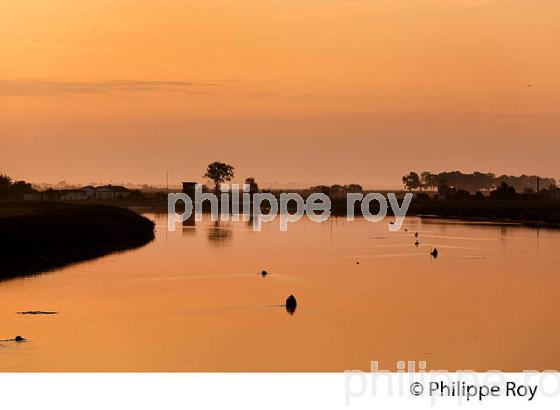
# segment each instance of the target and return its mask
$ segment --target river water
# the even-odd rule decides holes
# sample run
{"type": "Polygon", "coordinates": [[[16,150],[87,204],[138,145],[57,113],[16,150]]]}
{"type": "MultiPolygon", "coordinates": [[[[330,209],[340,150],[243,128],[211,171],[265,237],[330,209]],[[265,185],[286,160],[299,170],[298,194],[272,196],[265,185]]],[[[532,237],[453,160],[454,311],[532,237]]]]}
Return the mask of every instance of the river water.
{"type": "Polygon", "coordinates": [[[165,214],[145,214],[156,222],[156,240],[144,247],[30,277],[0,282],[0,340],[22,335],[28,342],[0,341],[0,371],[341,371],[353,369],[369,370],[371,361],[378,361],[381,369],[396,370],[397,361],[425,361],[428,369],[465,370],[497,369],[507,371],[560,369],[560,231],[448,221],[407,218],[404,227],[409,231],[389,232],[387,222],[375,223],[334,219],[319,224],[305,219],[290,225],[287,232],[281,232],[276,222],[265,224],[261,232],[253,231],[251,225],[243,222],[213,222],[207,219],[168,233],[165,214]],[[297,310],[290,315],[282,305],[291,293],[299,300],[297,310]],[[57,315],[19,315],[20,311],[57,311],[57,315]],[[429,254],[437,246],[440,255],[435,259],[429,254]],[[259,274],[263,269],[270,273],[265,278],[259,274]],[[415,246],[415,231],[421,244],[415,246]]]}

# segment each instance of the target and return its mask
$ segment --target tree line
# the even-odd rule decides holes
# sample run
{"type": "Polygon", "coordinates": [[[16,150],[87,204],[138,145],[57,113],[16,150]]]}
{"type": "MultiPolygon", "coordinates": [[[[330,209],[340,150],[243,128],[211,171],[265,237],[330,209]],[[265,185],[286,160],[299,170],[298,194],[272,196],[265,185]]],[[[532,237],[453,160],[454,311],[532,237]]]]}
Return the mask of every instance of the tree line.
{"type": "MultiPolygon", "coordinates": [[[[215,192],[220,192],[221,183],[230,182],[235,175],[235,169],[232,165],[217,161],[209,164],[203,176],[213,182],[215,192]]],[[[336,184],[331,186],[323,185],[313,186],[309,188],[309,191],[314,192],[318,192],[333,196],[344,194],[351,192],[362,192],[363,190],[362,186],[357,184],[344,185],[336,184]]],[[[245,179],[245,184],[249,185],[251,193],[259,192],[259,187],[254,177],[249,177],[245,179]]]]}
{"type": "Polygon", "coordinates": [[[437,174],[427,171],[420,173],[412,172],[402,177],[402,182],[406,190],[414,190],[435,191],[444,186],[467,191],[473,193],[480,191],[489,191],[501,186],[505,183],[506,185],[514,188],[516,192],[536,192],[538,180],[540,189],[548,189],[556,186],[556,180],[552,178],[545,178],[534,175],[529,175],[513,176],[505,175],[497,176],[492,173],[475,172],[470,174],[466,174],[459,171],[443,172],[437,174]]]}
{"type": "Polygon", "coordinates": [[[23,199],[24,194],[33,193],[34,190],[31,184],[24,181],[15,181],[10,177],[4,174],[0,174],[0,199],[23,199]]]}

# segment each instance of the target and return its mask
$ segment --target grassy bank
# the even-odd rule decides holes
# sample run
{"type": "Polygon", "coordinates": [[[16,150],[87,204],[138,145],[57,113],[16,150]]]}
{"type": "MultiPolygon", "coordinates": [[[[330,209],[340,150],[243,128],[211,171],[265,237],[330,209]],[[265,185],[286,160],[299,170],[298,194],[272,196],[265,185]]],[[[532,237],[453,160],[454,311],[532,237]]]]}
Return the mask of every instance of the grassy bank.
{"type": "Polygon", "coordinates": [[[81,205],[54,203],[29,203],[14,201],[0,203],[0,279],[35,273],[98,257],[110,253],[140,246],[152,240],[154,236],[154,226],[153,222],[127,209],[101,205],[81,205]]]}
{"type": "Polygon", "coordinates": [[[410,215],[422,215],[471,220],[480,220],[496,222],[516,222],[531,226],[537,226],[560,227],[560,201],[518,200],[492,200],[488,199],[480,200],[425,200],[419,199],[413,201],[410,208],[410,215]]]}
{"type": "MultiPolygon", "coordinates": [[[[419,198],[414,197],[407,212],[407,216],[436,217],[474,221],[501,222],[509,223],[513,222],[523,224],[528,226],[560,228],[560,201],[534,200],[493,200],[488,198],[480,199],[470,199],[454,200],[419,198]]],[[[333,201],[332,205],[333,215],[344,216],[348,210],[345,200],[333,201]]],[[[379,208],[375,200],[370,207],[372,213],[377,213],[379,208]]],[[[355,215],[361,214],[359,203],[355,208],[355,215]]],[[[390,207],[387,213],[391,214],[390,207]]]]}

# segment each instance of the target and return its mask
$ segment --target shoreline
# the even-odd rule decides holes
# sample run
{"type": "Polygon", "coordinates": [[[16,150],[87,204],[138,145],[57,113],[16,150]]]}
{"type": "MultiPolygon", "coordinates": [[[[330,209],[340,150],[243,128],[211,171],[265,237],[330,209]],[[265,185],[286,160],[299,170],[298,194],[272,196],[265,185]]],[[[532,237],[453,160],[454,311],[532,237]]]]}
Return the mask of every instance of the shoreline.
{"type": "Polygon", "coordinates": [[[154,222],[128,209],[103,205],[82,205],[51,203],[24,204],[10,201],[0,203],[0,257],[3,262],[0,266],[0,280],[37,274],[118,252],[124,251],[145,245],[154,239],[154,222]]]}
{"type": "MultiPolygon", "coordinates": [[[[154,239],[154,223],[138,213],[143,212],[167,212],[167,200],[153,201],[129,200],[106,202],[89,201],[85,202],[46,202],[0,201],[0,257],[4,261],[0,267],[0,280],[39,273],[110,254],[142,246],[154,239]]],[[[467,199],[455,200],[413,198],[406,216],[415,216],[425,220],[451,220],[474,223],[549,229],[560,229],[560,201],[541,201],[513,200],[499,201],[486,199],[480,200],[467,199]]],[[[348,211],[346,201],[340,198],[331,198],[331,217],[344,217],[348,211]]],[[[378,207],[374,201],[369,206],[372,213],[377,213],[378,207]]],[[[356,217],[362,214],[359,206],[355,208],[356,217]]],[[[209,207],[203,206],[203,212],[209,212],[209,207]]],[[[288,211],[292,212],[294,207],[288,206],[288,211]]],[[[394,216],[389,212],[388,217],[394,216]]]]}
{"type": "Polygon", "coordinates": [[[524,227],[539,229],[560,229],[560,224],[556,223],[552,223],[532,221],[508,219],[494,219],[482,217],[455,217],[435,215],[410,214],[409,216],[417,217],[423,220],[441,220],[462,222],[474,224],[492,226],[501,226],[524,227]]]}
{"type": "MultiPolygon", "coordinates": [[[[514,200],[470,199],[430,199],[414,197],[408,210],[407,216],[416,216],[426,219],[435,218],[455,220],[510,225],[517,225],[536,228],[560,229],[560,201],[544,200],[528,200],[524,199],[514,200]]],[[[141,200],[116,202],[114,205],[128,208],[138,212],[167,212],[167,202],[165,198],[158,201],[149,200],[145,201],[141,200]]],[[[348,210],[345,198],[331,198],[331,217],[342,217],[346,215],[348,210]]],[[[373,202],[370,207],[372,213],[378,212],[378,206],[373,202]]],[[[361,215],[362,212],[359,205],[353,210],[356,216],[361,215]]],[[[203,214],[210,211],[207,202],[203,206],[203,214]]],[[[291,202],[288,206],[288,212],[293,212],[295,208],[291,202]]],[[[268,209],[265,202],[262,210],[266,213],[268,209]]],[[[392,216],[389,208],[388,216],[392,216]]],[[[181,206],[177,209],[182,212],[181,206]]],[[[398,201],[403,201],[401,196],[398,201]]]]}

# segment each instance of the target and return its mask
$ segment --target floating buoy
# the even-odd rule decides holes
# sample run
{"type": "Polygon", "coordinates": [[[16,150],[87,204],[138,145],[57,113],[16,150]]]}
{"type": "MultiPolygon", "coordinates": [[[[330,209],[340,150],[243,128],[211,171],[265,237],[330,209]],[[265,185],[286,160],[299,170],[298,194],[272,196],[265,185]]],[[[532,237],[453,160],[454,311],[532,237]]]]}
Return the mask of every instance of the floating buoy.
{"type": "Polygon", "coordinates": [[[264,269],[261,273],[261,276],[264,277],[268,275],[268,272],[265,270],[264,269]]]}
{"type": "Polygon", "coordinates": [[[419,241],[415,241],[415,246],[418,246],[420,244],[419,241]]]}
{"type": "Polygon", "coordinates": [[[295,313],[297,306],[297,302],[296,298],[292,295],[290,295],[286,300],[285,304],[286,310],[289,314],[293,315],[295,313]]]}
{"type": "Polygon", "coordinates": [[[415,234],[415,237],[418,237],[419,235],[417,231],[415,234]]]}
{"type": "Polygon", "coordinates": [[[435,258],[437,258],[438,254],[438,252],[437,248],[434,248],[430,254],[435,258]]]}
{"type": "Polygon", "coordinates": [[[27,340],[21,336],[17,335],[19,336],[16,336],[14,340],[17,342],[22,342],[27,340]]]}
{"type": "Polygon", "coordinates": [[[286,306],[295,307],[297,307],[297,301],[294,295],[290,295],[286,300],[286,306]]]}

